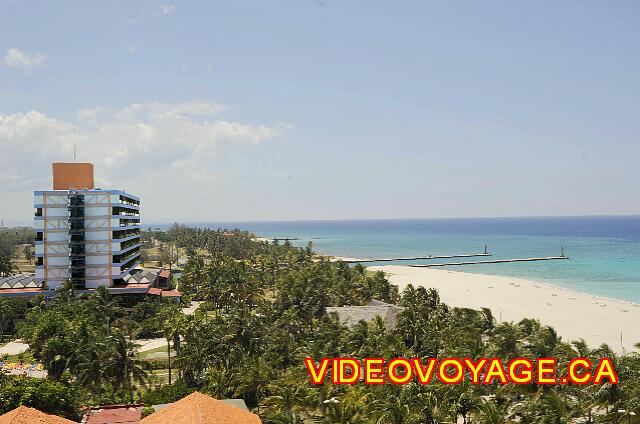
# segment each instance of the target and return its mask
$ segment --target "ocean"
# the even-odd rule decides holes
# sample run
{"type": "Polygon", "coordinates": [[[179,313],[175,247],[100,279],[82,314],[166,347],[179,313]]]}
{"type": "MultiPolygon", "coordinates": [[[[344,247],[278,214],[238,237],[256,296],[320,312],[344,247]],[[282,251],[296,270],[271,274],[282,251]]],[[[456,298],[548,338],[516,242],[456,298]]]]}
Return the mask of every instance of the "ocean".
{"type": "MultiPolygon", "coordinates": [[[[449,267],[453,270],[484,274],[519,277],[548,283],[586,293],[636,302],[640,302],[640,216],[605,216],[599,217],[554,217],[368,220],[261,222],[186,224],[199,227],[220,228],[240,228],[264,237],[298,238],[291,243],[301,247],[312,241],[315,251],[324,254],[361,258],[382,258],[481,253],[486,243],[492,257],[476,259],[503,259],[550,256],[560,255],[562,247],[569,260],[472,265],[449,267]]],[[[417,260],[413,262],[391,262],[391,264],[428,263],[438,262],[417,260]]],[[[447,262],[459,262],[473,259],[444,259],[447,262]]]]}

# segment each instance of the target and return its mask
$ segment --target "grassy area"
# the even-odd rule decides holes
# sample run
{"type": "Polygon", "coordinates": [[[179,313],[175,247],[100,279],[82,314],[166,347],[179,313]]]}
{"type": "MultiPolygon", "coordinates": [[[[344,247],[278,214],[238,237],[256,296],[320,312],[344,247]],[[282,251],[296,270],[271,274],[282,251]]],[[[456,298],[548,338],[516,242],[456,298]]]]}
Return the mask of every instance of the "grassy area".
{"type": "MultiPolygon", "coordinates": [[[[161,347],[157,348],[143,352],[138,353],[137,360],[146,360],[150,361],[157,360],[167,360],[167,349],[165,345],[161,347]]],[[[171,357],[175,359],[176,352],[171,348],[171,357]]]]}
{"type": "MultiPolygon", "coordinates": [[[[147,351],[138,353],[137,358],[139,360],[153,363],[160,362],[166,363],[167,359],[167,349],[165,345],[164,346],[147,351]]],[[[168,384],[168,378],[169,372],[168,368],[161,368],[161,369],[148,370],[149,383],[149,387],[168,384]]],[[[172,382],[178,377],[178,372],[176,368],[172,367],[172,382]]],[[[172,364],[176,357],[176,352],[171,348],[171,354],[172,364]]]]}
{"type": "MultiPolygon", "coordinates": [[[[168,383],[169,369],[161,369],[159,370],[154,370],[149,373],[149,380],[150,386],[164,385],[168,383]]],[[[178,376],[178,372],[176,368],[172,368],[172,381],[175,381],[178,376]]]]}
{"type": "Polygon", "coordinates": [[[18,363],[22,362],[23,363],[33,363],[37,362],[33,357],[30,351],[23,352],[25,353],[14,355],[7,355],[2,358],[4,361],[18,363]]]}

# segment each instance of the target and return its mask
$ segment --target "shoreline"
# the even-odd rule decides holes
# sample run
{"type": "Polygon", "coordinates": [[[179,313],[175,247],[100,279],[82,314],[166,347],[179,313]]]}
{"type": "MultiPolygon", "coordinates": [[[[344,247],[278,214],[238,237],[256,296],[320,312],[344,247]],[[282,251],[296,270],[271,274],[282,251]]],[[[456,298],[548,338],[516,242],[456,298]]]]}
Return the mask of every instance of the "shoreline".
{"type": "MultiPolygon", "coordinates": [[[[477,275],[487,277],[506,278],[531,282],[537,284],[541,284],[555,289],[568,291],[570,292],[601,299],[606,301],[615,302],[623,302],[640,307],[640,302],[636,302],[626,299],[610,297],[576,290],[558,285],[553,283],[527,278],[494,274],[490,274],[462,271],[452,270],[446,267],[430,268],[430,269],[437,270],[442,270],[457,273],[477,275]]],[[[354,262],[361,261],[367,261],[367,259],[342,256],[320,255],[322,256],[331,258],[332,261],[350,261],[354,262]]],[[[365,265],[366,268],[373,268],[389,266],[399,266],[413,268],[407,265],[365,265]]]]}
{"type": "Polygon", "coordinates": [[[627,352],[635,350],[634,344],[640,342],[640,305],[634,302],[584,293],[551,284],[528,279],[453,271],[447,269],[417,268],[401,265],[367,266],[368,270],[385,272],[392,283],[398,286],[401,292],[408,284],[437,289],[443,302],[453,307],[466,307],[476,309],[483,307],[490,308],[496,320],[517,322],[524,318],[534,318],[554,328],[564,341],[573,341],[583,337],[592,349],[606,343],[616,352],[621,353],[623,349],[627,352]]]}

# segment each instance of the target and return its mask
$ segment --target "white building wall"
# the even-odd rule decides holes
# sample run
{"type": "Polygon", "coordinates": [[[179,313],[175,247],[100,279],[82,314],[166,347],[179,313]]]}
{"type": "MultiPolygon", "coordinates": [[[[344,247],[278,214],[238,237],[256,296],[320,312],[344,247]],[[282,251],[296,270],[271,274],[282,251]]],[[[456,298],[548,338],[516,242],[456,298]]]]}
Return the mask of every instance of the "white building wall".
{"type": "Polygon", "coordinates": [[[107,206],[86,206],[85,209],[85,217],[92,217],[103,216],[101,217],[108,216],[110,213],[110,208],[107,206]]]}
{"type": "Polygon", "coordinates": [[[112,274],[113,276],[117,276],[120,275],[121,272],[120,267],[112,267],[112,274]]]}
{"type": "Polygon", "coordinates": [[[68,266],[69,264],[69,259],[67,255],[67,257],[61,256],[48,256],[46,260],[46,264],[50,266],[68,266]]]}
{"type": "Polygon", "coordinates": [[[94,255],[86,256],[85,260],[87,265],[111,265],[111,257],[113,257],[109,254],[110,255],[94,255]]]}
{"type": "Polygon", "coordinates": [[[68,242],[68,231],[47,231],[46,234],[46,243],[53,242],[68,242]]]}
{"type": "Polygon", "coordinates": [[[43,210],[43,214],[47,219],[57,217],[63,218],[61,217],[67,218],[69,213],[67,208],[65,207],[54,207],[48,206],[43,210]]]}
{"type": "Polygon", "coordinates": [[[103,229],[105,230],[100,230],[86,231],[85,234],[85,240],[88,241],[107,241],[111,239],[112,233],[111,235],[111,230],[109,230],[103,229]]]}
{"type": "Polygon", "coordinates": [[[46,248],[46,252],[44,252],[48,255],[61,255],[63,254],[68,256],[69,252],[69,248],[68,244],[53,244],[49,243],[44,247],[46,248]]]}
{"type": "Polygon", "coordinates": [[[104,278],[86,280],[86,286],[84,286],[88,289],[95,289],[101,286],[110,286],[111,284],[111,279],[110,277],[106,277],[104,278]]]}
{"type": "Polygon", "coordinates": [[[67,217],[48,217],[43,221],[45,230],[69,230],[69,225],[67,217]]]}
{"type": "Polygon", "coordinates": [[[100,254],[104,255],[111,254],[111,244],[107,241],[98,241],[94,242],[85,242],[85,252],[89,255],[96,254],[100,254]]]}
{"type": "Polygon", "coordinates": [[[65,191],[64,193],[48,193],[44,195],[41,203],[46,207],[51,206],[64,206],[68,205],[68,195],[65,191]]]}

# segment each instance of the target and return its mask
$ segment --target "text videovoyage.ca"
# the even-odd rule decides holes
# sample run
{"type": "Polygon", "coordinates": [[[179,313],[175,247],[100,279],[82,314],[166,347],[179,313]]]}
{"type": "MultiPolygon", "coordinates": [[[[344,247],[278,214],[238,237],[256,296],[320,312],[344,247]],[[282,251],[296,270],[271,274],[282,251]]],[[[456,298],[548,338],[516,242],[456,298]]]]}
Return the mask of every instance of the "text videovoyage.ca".
{"type": "Polygon", "coordinates": [[[557,358],[538,358],[533,360],[526,358],[516,358],[507,362],[499,358],[481,358],[477,359],[465,358],[395,358],[387,360],[380,358],[322,358],[317,360],[308,357],[303,360],[312,384],[322,384],[327,377],[332,384],[405,384],[413,382],[428,384],[436,380],[446,384],[460,384],[466,377],[474,384],[492,384],[496,382],[503,384],[597,384],[607,383],[618,384],[619,380],[611,360],[607,358],[602,358],[595,362],[583,357],[574,358],[562,367],[559,367],[557,358]]]}

